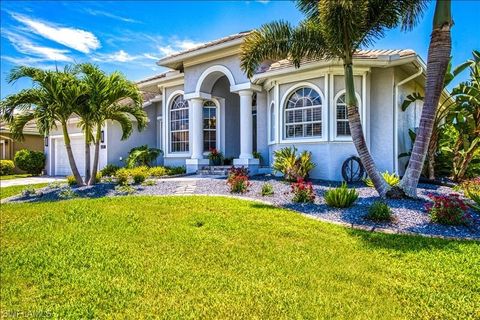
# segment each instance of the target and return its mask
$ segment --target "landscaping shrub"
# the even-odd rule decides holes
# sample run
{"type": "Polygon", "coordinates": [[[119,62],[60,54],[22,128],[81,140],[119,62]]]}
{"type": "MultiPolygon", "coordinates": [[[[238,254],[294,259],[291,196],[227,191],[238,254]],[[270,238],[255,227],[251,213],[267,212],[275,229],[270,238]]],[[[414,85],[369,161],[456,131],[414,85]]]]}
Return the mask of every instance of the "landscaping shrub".
{"type": "Polygon", "coordinates": [[[460,186],[464,193],[466,197],[473,201],[472,202],[467,204],[473,209],[480,212],[480,177],[473,179],[464,181],[460,186]]]}
{"type": "Polygon", "coordinates": [[[53,189],[57,189],[63,186],[63,182],[59,181],[54,181],[48,184],[48,188],[53,189]]]}
{"type": "Polygon", "coordinates": [[[13,161],[11,160],[0,160],[0,174],[1,176],[5,175],[9,175],[13,174],[13,171],[15,166],[13,161]]]}
{"type": "Polygon", "coordinates": [[[233,167],[229,169],[229,175],[228,173],[227,183],[230,187],[230,192],[233,193],[244,193],[248,191],[248,187],[250,186],[250,183],[248,179],[248,171],[246,168],[242,167],[233,167]]]}
{"type": "Polygon", "coordinates": [[[141,166],[131,169],[129,169],[129,173],[133,180],[135,184],[139,184],[145,181],[149,176],[149,171],[147,167],[145,166],[141,166]]]}
{"type": "Polygon", "coordinates": [[[208,155],[208,159],[211,161],[212,165],[221,165],[223,161],[223,155],[218,149],[214,148],[212,148],[209,153],[208,155]]]}
{"type": "Polygon", "coordinates": [[[385,202],[381,201],[375,201],[369,208],[367,213],[366,218],[370,220],[381,222],[391,221],[393,218],[392,212],[388,205],[385,202]]]}
{"type": "Polygon", "coordinates": [[[103,177],[101,172],[97,172],[95,178],[95,183],[100,183],[102,179],[102,177],[103,177]]]}
{"type": "Polygon", "coordinates": [[[30,174],[37,175],[41,174],[43,169],[44,169],[45,165],[46,158],[43,152],[37,151],[32,151],[25,149],[23,149],[18,151],[15,155],[14,160],[15,165],[20,169],[30,174]]]}
{"type": "Polygon", "coordinates": [[[73,186],[77,185],[77,182],[74,176],[72,175],[70,175],[66,177],[67,181],[67,183],[69,186],[73,186]]]}
{"type": "Polygon", "coordinates": [[[358,192],[354,189],[349,189],[346,183],[342,183],[340,187],[330,189],[326,191],[324,196],[326,204],[332,207],[341,208],[346,208],[351,206],[356,201],[358,197],[358,192]]]}
{"type": "Polygon", "coordinates": [[[22,191],[22,193],[21,193],[23,197],[28,197],[32,196],[36,194],[36,189],[32,186],[26,186],[22,191]]]}
{"type": "Polygon", "coordinates": [[[167,173],[169,176],[174,175],[178,175],[187,173],[186,172],[186,168],[183,166],[178,166],[176,167],[166,167],[167,171],[167,173]]]}
{"type": "Polygon", "coordinates": [[[168,171],[167,168],[160,166],[155,166],[157,167],[153,167],[149,168],[149,175],[152,177],[161,177],[167,175],[168,171]]]}
{"type": "Polygon", "coordinates": [[[469,225],[471,218],[467,211],[468,207],[460,198],[458,194],[452,194],[446,195],[435,195],[431,194],[427,196],[434,202],[426,203],[425,208],[429,215],[432,221],[437,222],[441,224],[452,225],[469,225]]]}
{"type": "Polygon", "coordinates": [[[141,145],[143,146],[136,147],[131,149],[127,158],[125,162],[127,168],[132,168],[136,166],[146,166],[150,167],[151,163],[155,161],[162,153],[161,149],[153,148],[149,148],[148,145],[141,145]]]}
{"type": "Polygon", "coordinates": [[[274,194],[273,186],[269,183],[264,183],[262,186],[261,191],[261,195],[264,196],[270,196],[274,194]]]}
{"type": "Polygon", "coordinates": [[[116,171],[118,172],[115,173],[115,177],[117,181],[118,184],[122,185],[126,185],[129,183],[130,177],[130,173],[129,169],[125,168],[122,168],[116,171]]]}
{"type": "Polygon", "coordinates": [[[102,177],[110,177],[115,176],[115,174],[120,168],[119,166],[112,164],[107,164],[104,168],[100,170],[102,177]]]}
{"type": "Polygon", "coordinates": [[[116,194],[121,195],[130,195],[135,193],[136,189],[134,187],[124,184],[126,185],[119,185],[115,187],[115,190],[116,194]]]}
{"type": "Polygon", "coordinates": [[[58,194],[59,198],[64,199],[71,199],[77,197],[77,194],[71,189],[72,188],[68,186],[63,188],[62,188],[58,194]]]}
{"type": "Polygon", "coordinates": [[[285,147],[274,152],[274,162],[272,168],[276,171],[282,173],[287,181],[294,181],[300,178],[304,179],[308,178],[309,173],[315,166],[311,159],[312,155],[311,152],[304,151],[299,155],[297,155],[297,149],[294,147],[285,147]]]}
{"type": "Polygon", "coordinates": [[[293,195],[292,201],[296,203],[313,203],[315,199],[315,194],[313,190],[313,187],[311,182],[306,182],[303,178],[299,178],[298,177],[297,182],[291,184],[291,191],[293,195]]]}
{"type": "MultiPolygon", "coordinates": [[[[382,173],[382,176],[385,180],[390,186],[396,186],[400,181],[400,180],[399,176],[394,173],[391,174],[387,171],[386,171],[382,173]]],[[[364,178],[364,183],[369,187],[373,188],[374,186],[372,181],[370,178],[366,178],[365,180],[364,178]]]]}
{"type": "Polygon", "coordinates": [[[262,165],[264,161],[263,157],[260,152],[256,151],[252,151],[254,152],[252,153],[254,158],[259,160],[259,164],[262,165]]]}
{"type": "Polygon", "coordinates": [[[140,185],[145,186],[153,186],[157,184],[158,183],[154,180],[146,180],[140,185]]]}

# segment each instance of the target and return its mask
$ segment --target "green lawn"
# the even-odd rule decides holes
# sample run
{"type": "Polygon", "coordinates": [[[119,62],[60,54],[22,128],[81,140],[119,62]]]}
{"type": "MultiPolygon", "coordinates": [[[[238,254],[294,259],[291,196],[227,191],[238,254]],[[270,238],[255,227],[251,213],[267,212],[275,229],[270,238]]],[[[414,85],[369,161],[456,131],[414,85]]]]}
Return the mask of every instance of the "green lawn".
{"type": "Polygon", "coordinates": [[[13,310],[48,312],[54,318],[235,318],[280,319],[303,318],[376,319],[478,319],[480,315],[480,243],[465,242],[396,235],[376,234],[352,230],[306,218],[296,213],[251,202],[232,199],[207,197],[122,197],[91,200],[80,199],[51,203],[2,205],[1,224],[1,280],[0,307],[4,313],[13,310]]]}
{"type": "Polygon", "coordinates": [[[40,183],[38,184],[34,184],[26,186],[26,185],[15,186],[5,187],[0,187],[0,199],[6,198],[20,193],[26,188],[32,185],[35,189],[42,188],[48,185],[48,183],[40,183]]]}
{"type": "Polygon", "coordinates": [[[8,180],[22,178],[30,177],[32,175],[30,174],[13,174],[11,175],[4,175],[0,176],[0,180],[8,180]]]}

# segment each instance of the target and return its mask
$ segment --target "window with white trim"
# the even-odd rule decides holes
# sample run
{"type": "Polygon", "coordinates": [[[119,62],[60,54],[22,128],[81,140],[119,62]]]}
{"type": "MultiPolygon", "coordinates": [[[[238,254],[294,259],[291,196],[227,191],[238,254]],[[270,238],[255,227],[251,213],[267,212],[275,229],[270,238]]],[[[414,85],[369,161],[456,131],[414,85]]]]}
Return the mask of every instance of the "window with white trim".
{"type": "Polygon", "coordinates": [[[284,127],[285,131],[284,135],[286,139],[293,138],[301,138],[322,137],[322,100],[319,93],[314,89],[307,87],[303,87],[294,91],[288,98],[285,106],[284,119],[284,127]]]}
{"type": "Polygon", "coordinates": [[[171,104],[170,111],[170,152],[174,153],[177,152],[189,152],[189,111],[188,102],[184,100],[183,95],[179,95],[175,97],[171,104]]]}
{"type": "Polygon", "coordinates": [[[350,137],[351,135],[348,118],[348,111],[346,102],[346,98],[345,94],[343,94],[337,99],[336,104],[336,136],[339,137],[350,137]]]}
{"type": "Polygon", "coordinates": [[[213,149],[217,149],[217,107],[213,101],[205,101],[203,107],[203,149],[205,153],[213,149]]]}
{"type": "Polygon", "coordinates": [[[275,112],[274,103],[272,102],[270,106],[269,114],[270,122],[270,128],[269,137],[269,141],[274,141],[275,139],[275,112]]]}

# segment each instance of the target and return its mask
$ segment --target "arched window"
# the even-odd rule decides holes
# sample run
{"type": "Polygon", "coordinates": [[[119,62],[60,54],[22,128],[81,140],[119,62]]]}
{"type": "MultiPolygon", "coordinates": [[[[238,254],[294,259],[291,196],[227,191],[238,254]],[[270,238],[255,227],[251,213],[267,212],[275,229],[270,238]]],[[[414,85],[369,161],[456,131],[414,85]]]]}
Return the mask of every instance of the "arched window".
{"type": "Polygon", "coordinates": [[[275,129],[276,131],[275,122],[275,106],[273,102],[272,102],[270,106],[269,114],[270,124],[269,141],[275,141],[275,129]]]}
{"type": "Polygon", "coordinates": [[[348,118],[348,113],[345,94],[343,94],[337,99],[336,104],[336,136],[349,136],[351,135],[348,118]]]}
{"type": "Polygon", "coordinates": [[[174,98],[171,104],[170,111],[170,152],[189,152],[189,113],[188,102],[184,100],[183,95],[179,95],[174,98]]]}
{"type": "Polygon", "coordinates": [[[294,91],[289,97],[286,103],[285,110],[285,138],[297,138],[320,137],[322,136],[322,101],[318,92],[311,88],[307,87],[303,87],[294,91]]]}
{"type": "Polygon", "coordinates": [[[217,148],[217,141],[216,137],[217,129],[217,107],[213,101],[205,101],[203,107],[203,148],[204,152],[208,152],[212,149],[217,148]]]}

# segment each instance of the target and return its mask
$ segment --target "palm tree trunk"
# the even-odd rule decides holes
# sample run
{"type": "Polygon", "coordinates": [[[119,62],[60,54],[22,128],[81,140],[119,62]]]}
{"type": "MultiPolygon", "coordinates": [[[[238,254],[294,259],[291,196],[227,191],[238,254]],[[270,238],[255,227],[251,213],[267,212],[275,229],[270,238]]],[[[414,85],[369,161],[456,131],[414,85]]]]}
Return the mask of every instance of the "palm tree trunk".
{"type": "Polygon", "coordinates": [[[85,126],[85,175],[85,182],[89,184],[90,178],[91,161],[90,154],[90,147],[91,143],[90,139],[91,133],[91,129],[89,125],[85,126]]]}
{"type": "Polygon", "coordinates": [[[368,149],[365,139],[358,109],[358,103],[355,94],[353,70],[351,58],[347,58],[344,65],[346,96],[346,102],[348,110],[348,118],[352,139],[362,163],[368,175],[371,179],[375,188],[381,197],[385,197],[390,188],[383,178],[377,170],[373,159],[368,149]]]}
{"type": "Polygon", "coordinates": [[[451,53],[451,36],[450,31],[453,24],[450,11],[451,4],[449,0],[437,0],[435,10],[433,27],[428,54],[427,71],[427,75],[425,91],[426,91],[419,129],[405,174],[400,183],[399,186],[408,197],[416,197],[417,186],[422,170],[430,140],[434,124],[436,111],[443,87],[444,79],[451,53]]]}
{"type": "Polygon", "coordinates": [[[70,138],[68,132],[67,126],[67,122],[65,120],[62,124],[63,135],[67,154],[70,166],[73,174],[76,180],[78,186],[80,186],[84,185],[84,183],[76,165],[71,146],[70,138]]]}
{"type": "Polygon", "coordinates": [[[95,142],[94,158],[93,165],[92,174],[89,181],[88,182],[89,185],[94,185],[96,181],[96,177],[98,169],[99,155],[100,144],[101,136],[101,124],[98,124],[97,127],[95,142]]]}
{"type": "Polygon", "coordinates": [[[428,153],[428,176],[430,180],[434,180],[435,178],[435,160],[437,148],[438,138],[438,132],[435,132],[432,136],[429,144],[428,153]]]}

